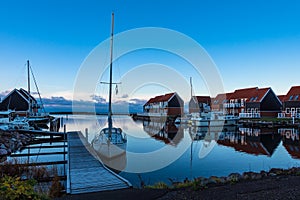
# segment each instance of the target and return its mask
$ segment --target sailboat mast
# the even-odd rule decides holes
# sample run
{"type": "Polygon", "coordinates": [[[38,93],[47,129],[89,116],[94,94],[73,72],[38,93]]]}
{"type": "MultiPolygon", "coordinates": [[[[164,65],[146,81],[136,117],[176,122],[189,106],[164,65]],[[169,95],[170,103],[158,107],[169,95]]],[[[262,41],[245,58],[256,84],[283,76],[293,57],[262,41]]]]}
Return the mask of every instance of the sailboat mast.
{"type": "Polygon", "coordinates": [[[109,126],[111,129],[112,125],[112,118],[111,120],[112,114],[112,70],[113,54],[113,42],[114,26],[114,13],[112,13],[112,17],[111,32],[110,50],[110,65],[109,82],[109,101],[108,118],[109,126]]]}
{"type": "Polygon", "coordinates": [[[31,112],[31,106],[30,91],[30,67],[29,60],[27,60],[27,77],[28,81],[27,79],[28,84],[27,82],[28,86],[28,95],[29,93],[28,100],[28,113],[30,116],[31,112]]]}
{"type": "Polygon", "coordinates": [[[30,95],[30,69],[29,60],[27,60],[27,77],[28,81],[27,79],[28,83],[28,92],[30,95]]]}
{"type": "Polygon", "coordinates": [[[193,93],[192,82],[192,77],[190,77],[190,84],[191,92],[190,90],[191,94],[191,99],[193,97],[193,93]]]}

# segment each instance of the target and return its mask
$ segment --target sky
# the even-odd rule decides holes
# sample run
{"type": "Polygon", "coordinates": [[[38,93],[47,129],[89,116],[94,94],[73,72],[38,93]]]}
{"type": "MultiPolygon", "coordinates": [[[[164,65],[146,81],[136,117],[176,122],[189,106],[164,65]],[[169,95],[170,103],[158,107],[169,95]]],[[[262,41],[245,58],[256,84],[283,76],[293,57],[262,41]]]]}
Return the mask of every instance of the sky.
{"type": "MultiPolygon", "coordinates": [[[[44,98],[61,97],[68,100],[74,99],[73,93],[80,70],[91,53],[102,42],[109,38],[111,29],[111,13],[115,12],[115,23],[114,30],[115,34],[138,28],[151,27],[166,28],[183,34],[201,45],[213,61],[222,80],[224,91],[229,92],[239,88],[254,87],[271,87],[276,94],[286,94],[291,86],[299,85],[300,47],[300,2],[296,0],[267,0],[263,1],[255,0],[205,0],[189,0],[185,1],[175,0],[76,0],[72,1],[62,0],[13,0],[0,2],[0,58],[1,64],[0,83],[0,92],[4,93],[14,88],[27,87],[26,78],[26,61],[29,60],[40,91],[44,98]]],[[[141,65],[147,65],[150,70],[149,63],[160,64],[177,73],[188,83],[189,77],[193,77],[193,93],[197,95],[207,95],[211,94],[203,76],[195,71],[187,61],[169,52],[155,49],[145,49],[128,53],[114,62],[114,81],[125,80],[124,76],[141,65]]],[[[174,88],[161,84],[149,83],[136,88],[130,95],[126,93],[126,82],[122,82],[119,88],[119,96],[114,95],[114,99],[128,101],[132,99],[147,99],[156,95],[171,92],[174,88]]],[[[107,98],[103,93],[107,93],[107,86],[94,85],[92,89],[95,96],[107,98]]],[[[197,55],[198,52],[188,46],[175,41],[168,45],[184,49],[191,54],[197,55]]],[[[107,46],[107,55],[103,57],[99,56],[99,60],[107,63],[109,59],[109,46],[107,46]]],[[[99,80],[107,80],[107,71],[103,74],[99,74],[99,80]]],[[[95,100],[87,93],[85,99],[81,96],[79,100],[95,100]]],[[[153,76],[161,74],[159,69],[155,68],[155,72],[153,76]]],[[[115,45],[114,52],[118,52],[118,44],[115,45]]],[[[144,70],[146,75],[149,70],[144,70]]]]}

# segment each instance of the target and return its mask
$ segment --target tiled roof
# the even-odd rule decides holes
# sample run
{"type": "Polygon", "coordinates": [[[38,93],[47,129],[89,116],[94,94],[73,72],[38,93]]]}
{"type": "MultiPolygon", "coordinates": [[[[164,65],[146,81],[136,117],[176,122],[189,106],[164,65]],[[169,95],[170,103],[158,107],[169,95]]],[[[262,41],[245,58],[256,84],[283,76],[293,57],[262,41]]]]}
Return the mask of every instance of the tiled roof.
{"type": "Polygon", "coordinates": [[[288,92],[284,99],[284,101],[300,101],[300,86],[293,86],[288,92]]]}
{"type": "Polygon", "coordinates": [[[262,99],[271,88],[269,87],[267,88],[262,88],[258,89],[258,95],[257,93],[258,99],[256,101],[258,102],[262,100],[262,99]]]}
{"type": "Polygon", "coordinates": [[[278,99],[282,102],[284,101],[286,95],[277,95],[278,99]]]}
{"type": "Polygon", "coordinates": [[[210,103],[211,101],[211,100],[210,96],[193,96],[193,98],[196,98],[199,104],[200,103],[210,103]]]}
{"type": "Polygon", "coordinates": [[[221,93],[223,94],[218,94],[216,97],[211,99],[212,103],[213,102],[212,104],[222,104],[224,100],[229,99],[232,97],[230,96],[234,93],[221,93]]]}
{"type": "Polygon", "coordinates": [[[249,99],[254,96],[256,96],[256,95],[258,88],[256,87],[251,88],[239,89],[238,89],[234,91],[232,95],[231,94],[230,99],[238,99],[245,98],[249,99]]]}
{"type": "Polygon", "coordinates": [[[239,89],[235,90],[230,97],[230,99],[248,99],[245,101],[250,102],[260,102],[262,99],[270,89],[270,87],[266,88],[262,88],[254,87],[253,88],[249,88],[239,89]]]}
{"type": "Polygon", "coordinates": [[[170,93],[163,95],[157,96],[148,100],[148,102],[144,105],[147,105],[151,103],[162,102],[168,101],[175,93],[173,92],[174,93],[170,93]]]}

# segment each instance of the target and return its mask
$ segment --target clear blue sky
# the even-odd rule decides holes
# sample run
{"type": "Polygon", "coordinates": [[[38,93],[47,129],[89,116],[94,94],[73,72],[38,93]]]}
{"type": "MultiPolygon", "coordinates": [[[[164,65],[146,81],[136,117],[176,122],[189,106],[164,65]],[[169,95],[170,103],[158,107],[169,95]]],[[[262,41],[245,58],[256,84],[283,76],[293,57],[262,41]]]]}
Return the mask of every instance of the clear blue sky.
{"type": "MultiPolygon", "coordinates": [[[[26,87],[25,64],[27,59],[30,60],[41,91],[43,96],[61,96],[69,98],[77,72],[81,64],[90,51],[102,41],[108,38],[110,34],[111,12],[115,11],[115,29],[116,33],[139,27],[162,27],[172,29],[183,33],[191,37],[204,47],[216,64],[224,82],[225,91],[231,91],[238,88],[257,86],[262,87],[271,86],[277,94],[285,94],[292,85],[300,85],[299,77],[300,67],[300,1],[294,0],[287,1],[265,0],[229,0],[225,1],[207,0],[190,0],[185,1],[171,0],[78,0],[72,1],[62,0],[13,0],[0,2],[0,58],[1,64],[0,83],[0,92],[17,87],[26,87]]],[[[200,95],[206,92],[195,86],[195,92],[200,95]]],[[[184,76],[188,79],[188,73],[184,76]]]]}

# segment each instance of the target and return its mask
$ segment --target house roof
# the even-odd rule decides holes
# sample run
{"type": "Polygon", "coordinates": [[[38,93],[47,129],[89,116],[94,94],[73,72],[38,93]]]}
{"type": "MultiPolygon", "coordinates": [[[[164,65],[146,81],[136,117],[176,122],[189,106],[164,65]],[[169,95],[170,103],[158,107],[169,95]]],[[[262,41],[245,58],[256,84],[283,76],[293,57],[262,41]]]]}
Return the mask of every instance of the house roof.
{"type": "Polygon", "coordinates": [[[251,87],[253,88],[249,88],[239,89],[235,90],[230,96],[229,99],[246,99],[246,102],[258,102],[262,101],[262,100],[270,89],[272,89],[269,87],[265,88],[251,87]]]}
{"type": "Polygon", "coordinates": [[[249,88],[239,89],[235,90],[231,96],[230,95],[230,99],[238,99],[245,98],[249,99],[254,96],[256,96],[256,95],[258,88],[256,87],[252,87],[254,88],[249,88]]]}
{"type": "Polygon", "coordinates": [[[3,101],[9,97],[15,92],[19,94],[22,98],[28,102],[29,97],[33,100],[31,101],[37,102],[35,98],[28,93],[27,91],[22,88],[18,89],[14,88],[16,89],[13,90],[5,96],[2,100],[3,101]]]}
{"type": "Polygon", "coordinates": [[[286,95],[277,95],[278,99],[282,102],[284,101],[286,95]]]}
{"type": "Polygon", "coordinates": [[[214,103],[212,104],[222,104],[224,100],[228,99],[226,100],[230,99],[230,98],[233,93],[220,93],[222,94],[218,94],[215,98],[213,98],[210,100],[214,103]]]}
{"type": "Polygon", "coordinates": [[[19,91],[26,99],[30,98],[31,100],[36,102],[36,100],[32,95],[27,92],[29,91],[24,90],[26,89],[20,88],[19,91]]]}
{"type": "Polygon", "coordinates": [[[282,100],[285,101],[300,101],[300,86],[294,86],[292,87],[291,87],[287,94],[286,94],[284,99],[282,100]]]}
{"type": "Polygon", "coordinates": [[[197,99],[197,102],[200,103],[210,103],[211,101],[211,100],[210,96],[194,96],[191,98],[196,99],[197,99]]]}
{"type": "Polygon", "coordinates": [[[145,105],[147,105],[151,103],[164,102],[169,100],[175,93],[174,91],[173,93],[169,93],[164,95],[157,96],[148,100],[145,105]]]}

